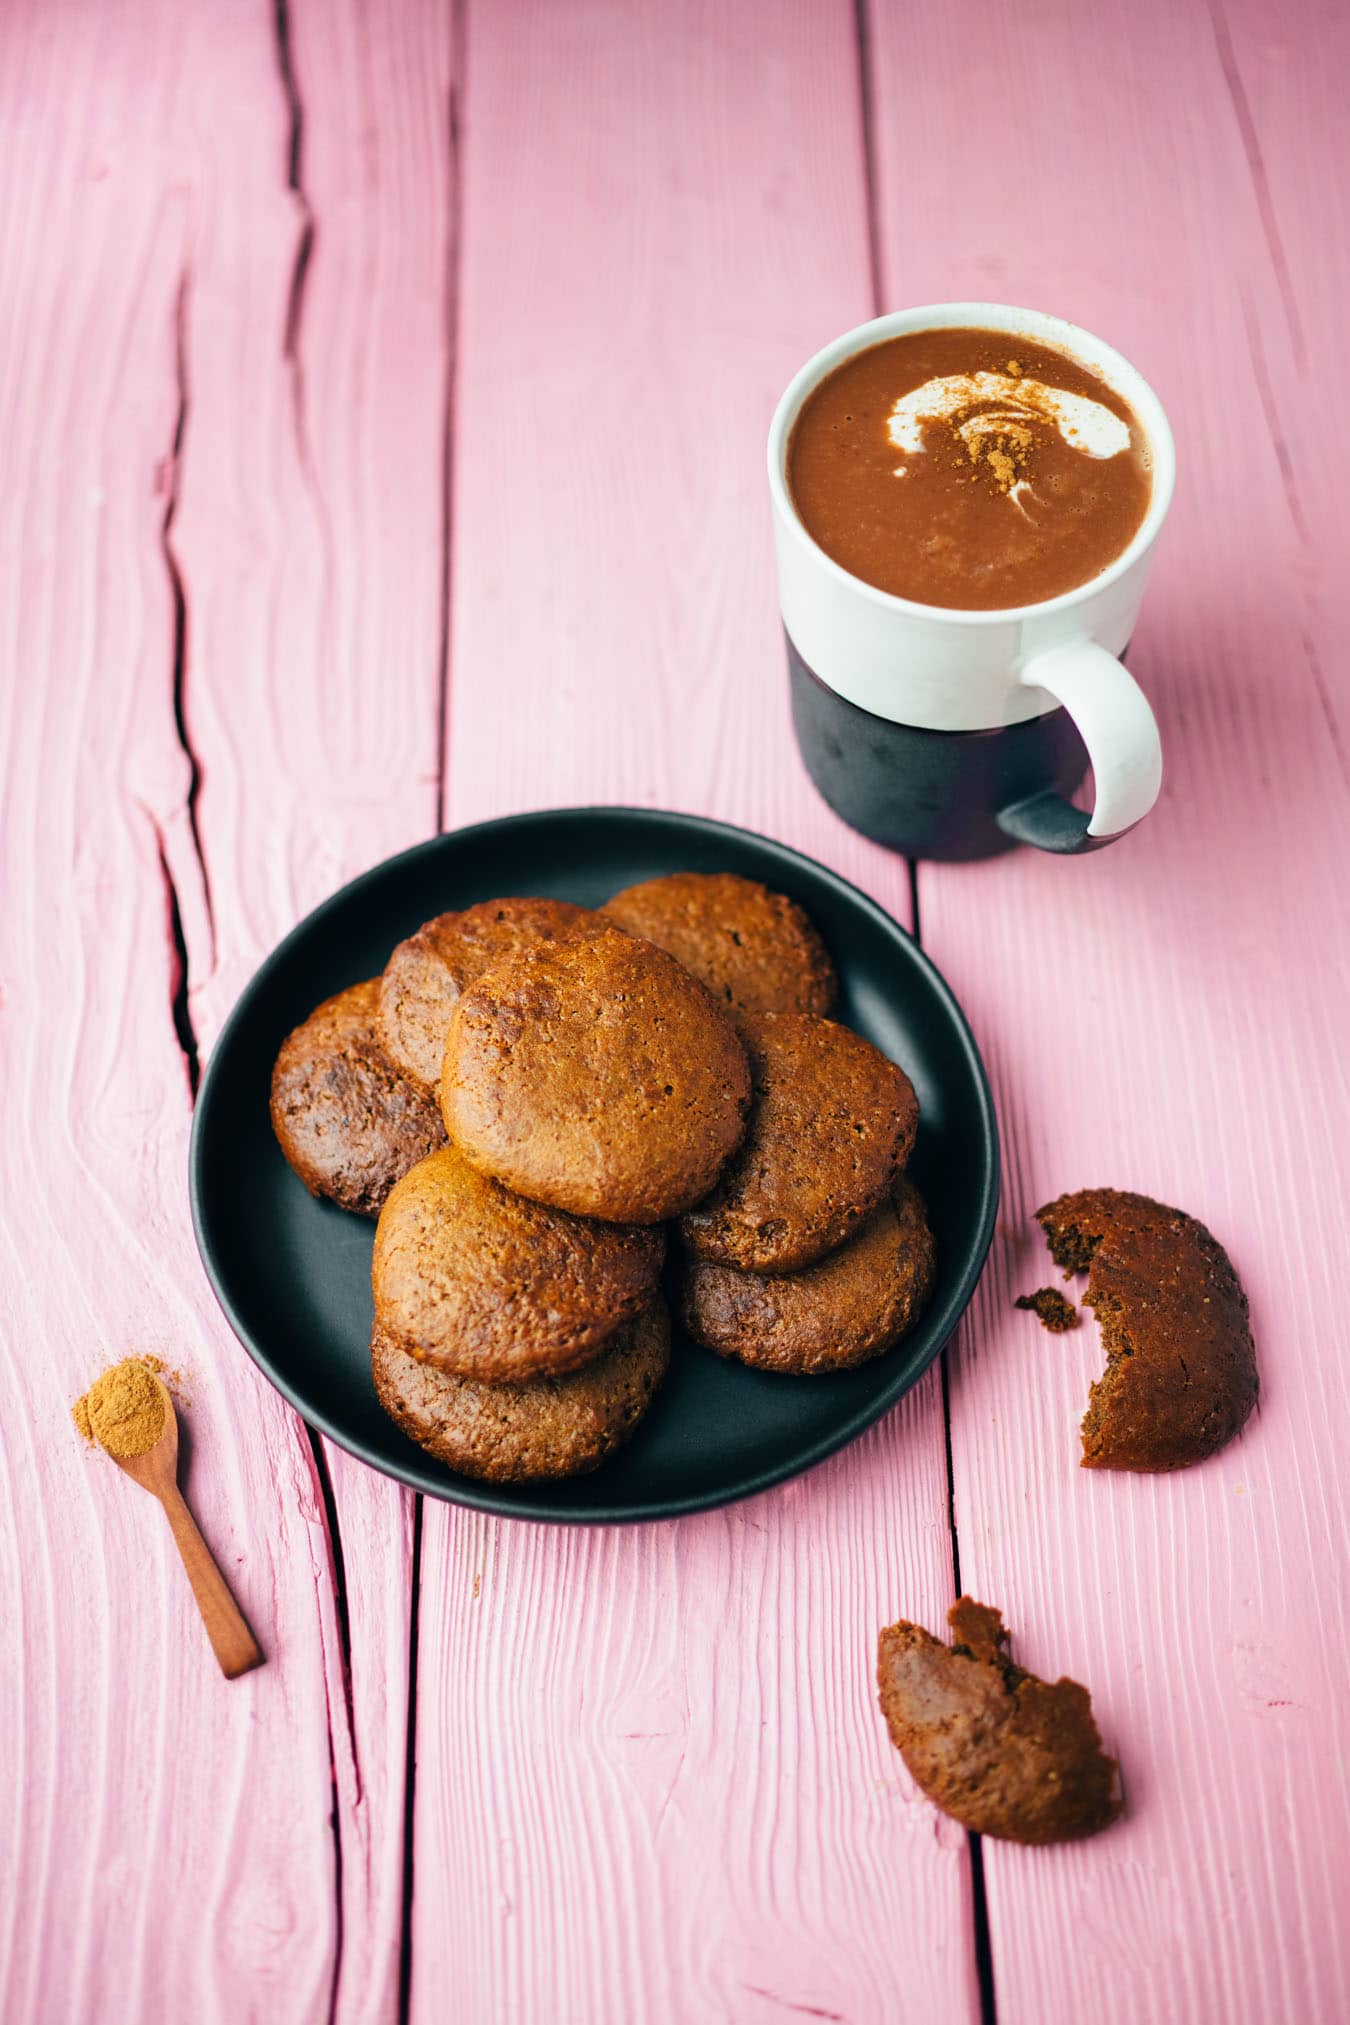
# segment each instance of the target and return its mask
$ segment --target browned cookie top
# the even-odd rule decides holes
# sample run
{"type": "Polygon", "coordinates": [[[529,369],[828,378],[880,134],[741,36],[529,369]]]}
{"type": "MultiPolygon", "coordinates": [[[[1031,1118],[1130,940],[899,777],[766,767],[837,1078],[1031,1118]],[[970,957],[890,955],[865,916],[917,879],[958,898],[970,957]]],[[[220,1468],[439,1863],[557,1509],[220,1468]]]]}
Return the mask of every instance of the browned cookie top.
{"type": "Polygon", "coordinates": [[[671,1218],[706,1193],[742,1135],[750,1094],[749,1068],[738,1034],[707,991],[667,953],[614,929],[585,941],[547,946],[498,966],[463,994],[451,1020],[441,1085],[442,1110],[450,1136],[474,1164],[522,1194],[587,1216],[648,1224],[671,1218]]]}
{"type": "Polygon", "coordinates": [[[688,1333],[719,1353],[767,1370],[805,1374],[850,1368],[886,1351],[911,1327],[927,1301],[934,1279],[934,1247],[919,1192],[903,1177],[895,1184],[893,1200],[878,1208],[853,1240],[799,1273],[766,1275],[693,1260],[685,1266],[682,1284],[682,1314],[688,1333]]]}
{"type": "Polygon", "coordinates": [[[883,1630],[879,1637],[878,1680],[881,1705],[892,1741],[919,1785],[940,1808],[971,1830],[1031,1845],[1088,1837],[1109,1825],[1121,1811],[1114,1794],[1115,1762],[1103,1754],[1087,1689],[1066,1678],[1050,1684],[1010,1663],[1000,1613],[963,1596],[948,1614],[954,1645],[947,1647],[921,1627],[902,1621],[883,1630]]]}
{"type": "Polygon", "coordinates": [[[456,1149],[449,1147],[421,1163],[393,1190],[380,1217],[371,1266],[376,1315],[412,1356],[455,1374],[492,1383],[516,1383],[577,1368],[597,1355],[618,1327],[648,1306],[656,1291],[664,1250],[661,1231],[594,1223],[519,1197],[474,1170],[456,1149]]]}
{"type": "Polygon", "coordinates": [[[670,1349],[669,1311],[658,1295],[650,1308],[615,1332],[597,1359],[573,1373],[510,1386],[492,1386],[441,1372],[410,1357],[377,1320],[372,1338],[372,1367],[377,1393],[386,1412],[413,1441],[454,1469],[476,1478],[503,1481],[559,1479],[592,1471],[632,1436],[667,1369],[670,1349]]]}
{"type": "Polygon", "coordinates": [[[695,1257],[758,1272],[797,1271],[853,1236],[881,1201],[909,1154],[917,1128],[918,1105],[907,1075],[863,1037],[836,1023],[808,1014],[747,1014],[738,1022],[750,1058],[754,1097],[746,1138],[710,1196],[685,1214],[679,1226],[685,1246],[695,1257]]]}
{"type": "Polygon", "coordinates": [[[376,1215],[396,1180],[418,1161],[445,1142],[445,1133],[435,1100],[402,1077],[384,1051],[378,1023],[379,981],[372,980],[348,988],[321,1004],[284,1042],[273,1067],[270,1106],[273,1127],[285,1157],[309,1191],[359,1214],[376,1215]]]}
{"type": "Polygon", "coordinates": [[[828,1014],[836,997],[835,971],[821,938],[803,910],[795,902],[757,882],[734,874],[677,873],[642,882],[615,895],[602,909],[631,934],[643,936],[675,956],[733,1013],[774,1011],[828,1014]]]}
{"type": "Polygon", "coordinates": [[[1036,1212],[1056,1263],[1066,1271],[1090,1270],[1085,1303],[1095,1309],[1109,1363],[1093,1387],[1082,1423],[1083,1465],[1160,1472],[1194,1463],[1220,1448],[1243,1427],[1258,1397],[1258,1378],[1245,1294],[1225,1251],[1198,1220],[1143,1196],[1109,1189],[1091,1189],[1063,1196],[1036,1212]]]}
{"type": "Polygon", "coordinates": [[[453,1009],[464,989],[497,963],[539,943],[593,933],[602,925],[592,911],[562,900],[508,896],[435,917],[394,949],[380,981],[380,1012],[387,1051],[406,1076],[429,1090],[438,1086],[447,1029],[453,1009]]]}

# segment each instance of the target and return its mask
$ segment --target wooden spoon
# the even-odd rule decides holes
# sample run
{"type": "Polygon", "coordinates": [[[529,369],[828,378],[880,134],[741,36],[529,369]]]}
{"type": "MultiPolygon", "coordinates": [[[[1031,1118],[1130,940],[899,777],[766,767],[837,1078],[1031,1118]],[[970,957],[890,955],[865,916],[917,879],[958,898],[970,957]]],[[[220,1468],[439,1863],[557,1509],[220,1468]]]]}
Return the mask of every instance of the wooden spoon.
{"type": "Polygon", "coordinates": [[[164,1509],[219,1665],[225,1676],[232,1679],[261,1664],[264,1657],[251,1632],[177,1485],[178,1429],[172,1398],[157,1377],[166,1415],[164,1433],[152,1447],[136,1456],[112,1458],[135,1482],[158,1498],[164,1509]]]}

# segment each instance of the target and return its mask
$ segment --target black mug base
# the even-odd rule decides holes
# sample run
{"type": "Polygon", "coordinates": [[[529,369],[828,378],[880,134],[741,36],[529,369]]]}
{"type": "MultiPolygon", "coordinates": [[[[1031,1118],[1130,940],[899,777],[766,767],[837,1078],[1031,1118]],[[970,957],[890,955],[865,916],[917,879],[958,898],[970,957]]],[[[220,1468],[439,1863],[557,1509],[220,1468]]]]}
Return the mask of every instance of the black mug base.
{"type": "Polygon", "coordinates": [[[1065,709],[996,729],[952,733],[913,727],[883,719],[844,699],[816,676],[786,639],[793,724],[800,753],[810,778],[831,808],[863,836],[909,856],[956,862],[996,856],[1025,841],[1053,851],[1077,852],[1104,840],[1086,838],[1088,815],[1072,808],[1067,800],[1085,777],[1089,757],[1072,719],[1065,709]]]}

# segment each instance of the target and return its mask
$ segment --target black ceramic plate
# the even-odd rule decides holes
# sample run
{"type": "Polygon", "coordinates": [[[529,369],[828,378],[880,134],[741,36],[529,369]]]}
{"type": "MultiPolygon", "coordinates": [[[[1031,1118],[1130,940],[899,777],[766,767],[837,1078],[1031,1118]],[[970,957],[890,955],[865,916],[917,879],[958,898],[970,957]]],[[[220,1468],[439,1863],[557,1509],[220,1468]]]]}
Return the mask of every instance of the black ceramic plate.
{"type": "Polygon", "coordinates": [[[237,1335],[269,1379],[312,1425],[373,1466],[422,1492],[509,1515],[563,1521],[628,1521],[664,1517],[730,1502],[802,1472],[860,1434],[913,1385],[942,1348],[970,1300],[990,1243],[998,1195],[998,1135],[981,1057],[949,988],[917,945],[880,907],[834,874],[780,844],[709,820],[663,812],[600,808],[536,812],[446,834],[381,864],[344,887],[299,924],[256,973],[219,1038],[201,1086],[191,1147],[192,1208],[198,1242],[212,1285],[237,1335]],[[670,1375],[631,1445],[591,1476],[535,1489],[476,1484],[425,1455],[384,1417],[369,1372],[371,1222],[313,1200],[285,1164],[271,1131],[268,1105],[271,1064],[283,1038],[325,996],[380,971],[393,945],[434,914],[502,894],[546,894],[595,905],[629,883],[676,870],[734,870],[794,896],[821,929],[843,985],[839,1014],[908,1070],[921,1100],[921,1125],[910,1169],[928,1202],[939,1254],[936,1293],[918,1327],[885,1357],[849,1373],[800,1380],[751,1371],[677,1337],[670,1375]]]}

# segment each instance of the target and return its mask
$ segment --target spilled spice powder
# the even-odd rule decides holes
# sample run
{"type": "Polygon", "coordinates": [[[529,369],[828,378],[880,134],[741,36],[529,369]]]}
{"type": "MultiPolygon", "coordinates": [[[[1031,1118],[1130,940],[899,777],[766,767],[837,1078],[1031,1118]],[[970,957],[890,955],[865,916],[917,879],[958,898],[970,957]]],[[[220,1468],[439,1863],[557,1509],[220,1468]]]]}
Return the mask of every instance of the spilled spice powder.
{"type": "Polygon", "coordinates": [[[163,1435],[168,1415],[163,1387],[149,1359],[132,1357],[106,1370],[72,1408],[76,1428],[87,1441],[98,1443],[114,1457],[123,1460],[145,1454],[163,1435]]]}

